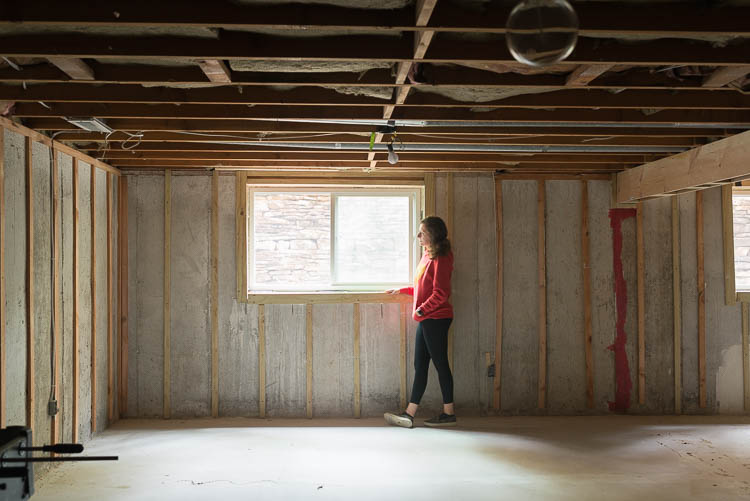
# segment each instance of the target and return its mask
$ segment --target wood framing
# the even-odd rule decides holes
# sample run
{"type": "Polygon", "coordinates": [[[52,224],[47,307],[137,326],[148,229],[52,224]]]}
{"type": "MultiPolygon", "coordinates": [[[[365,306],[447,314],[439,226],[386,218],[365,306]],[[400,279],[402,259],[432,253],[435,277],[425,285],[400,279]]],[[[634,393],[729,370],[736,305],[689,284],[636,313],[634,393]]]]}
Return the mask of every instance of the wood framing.
{"type": "Polygon", "coordinates": [[[726,306],[733,306],[736,302],[735,273],[734,252],[733,219],[732,192],[732,185],[725,185],[721,187],[722,213],[723,251],[724,279],[725,300],[726,306]]]}
{"type": "Polygon", "coordinates": [[[26,136],[25,141],[26,193],[26,203],[27,263],[26,285],[27,297],[26,319],[27,323],[27,375],[26,379],[27,389],[26,423],[33,431],[34,427],[35,403],[34,379],[35,369],[34,341],[35,327],[34,300],[34,261],[33,257],[34,251],[34,243],[33,232],[34,228],[33,193],[33,171],[32,150],[33,142],[31,136],[26,136]]]}
{"type": "MultiPolygon", "coordinates": [[[[445,206],[444,207],[444,219],[447,229],[448,238],[453,238],[454,218],[454,177],[452,172],[445,174],[445,180],[443,198],[445,206]]],[[[453,370],[454,348],[454,329],[449,326],[448,335],[448,344],[447,348],[448,352],[448,359],[451,370],[453,370]]]]}
{"type": "Polygon", "coordinates": [[[403,302],[400,305],[400,353],[399,357],[400,383],[400,389],[399,393],[400,401],[400,408],[405,409],[407,404],[407,371],[406,356],[407,304],[403,302]]]}
{"type": "Polygon", "coordinates": [[[54,308],[53,335],[54,342],[52,347],[54,360],[54,372],[52,376],[54,380],[54,390],[51,394],[58,403],[58,412],[51,417],[50,436],[51,443],[57,444],[61,435],[61,420],[62,402],[60,397],[63,393],[61,389],[61,353],[60,348],[61,344],[62,302],[60,271],[60,242],[61,238],[60,183],[58,153],[53,147],[51,154],[52,184],[51,188],[52,192],[52,225],[51,231],[52,245],[52,254],[53,292],[51,308],[54,308]]]}
{"type": "Polygon", "coordinates": [[[538,183],[537,210],[538,242],[538,316],[539,320],[538,335],[538,409],[546,408],[547,368],[547,315],[546,306],[547,302],[546,293],[546,232],[545,228],[546,218],[546,194],[545,181],[541,179],[538,183]]]}
{"type": "Polygon", "coordinates": [[[106,211],[107,221],[106,225],[107,239],[107,279],[106,283],[107,293],[107,373],[108,377],[107,396],[107,407],[108,423],[112,422],[114,418],[115,402],[115,390],[114,383],[115,377],[114,346],[113,315],[113,244],[112,217],[113,213],[112,202],[113,191],[112,178],[111,174],[105,172],[106,180],[106,211]]]}
{"type": "Polygon", "coordinates": [[[164,297],[163,328],[163,357],[164,361],[163,376],[163,417],[168,420],[171,416],[171,263],[171,172],[167,169],[164,174],[164,278],[164,286],[163,293],[164,297]]]}
{"type": "Polygon", "coordinates": [[[700,191],[696,193],[696,229],[697,251],[697,271],[698,305],[698,346],[699,368],[699,408],[705,408],[707,404],[706,385],[706,328],[705,291],[706,285],[704,271],[704,258],[705,254],[704,241],[703,208],[703,193],[700,191]]]}
{"type": "Polygon", "coordinates": [[[682,349],[681,345],[682,335],[681,283],[680,238],[680,218],[679,205],[680,201],[679,197],[672,197],[672,204],[671,220],[672,224],[672,264],[673,286],[673,312],[674,346],[674,396],[675,414],[682,414],[682,349]]]}
{"type": "Polygon", "coordinates": [[[48,59],[51,63],[69,76],[72,80],[89,80],[93,81],[95,78],[93,70],[83,61],[77,58],[49,57],[48,59]]]}
{"type": "Polygon", "coordinates": [[[584,86],[588,84],[599,76],[608,71],[612,68],[613,64],[587,64],[578,66],[574,71],[570,73],[566,79],[566,86],[584,86]]]}
{"type": "Polygon", "coordinates": [[[706,187],[710,187],[714,183],[725,183],[732,180],[750,176],[750,166],[746,160],[750,153],[750,131],[746,131],[694,149],[623,171],[617,174],[617,203],[627,203],[646,198],[706,187]]]}
{"type": "Polygon", "coordinates": [[[353,362],[354,368],[354,418],[361,418],[361,399],[360,376],[360,323],[361,319],[360,312],[360,304],[356,303],[353,306],[353,312],[354,338],[353,343],[354,349],[353,354],[354,358],[353,362]]]}
{"type": "Polygon", "coordinates": [[[258,334],[259,346],[258,350],[259,364],[259,418],[266,418],[266,358],[265,335],[265,305],[259,303],[258,308],[258,334]]]}
{"type": "Polygon", "coordinates": [[[212,174],[211,185],[211,241],[210,245],[211,289],[210,309],[211,329],[211,401],[212,417],[217,418],[219,414],[219,356],[218,337],[219,333],[218,312],[218,270],[219,236],[219,172],[214,170],[212,174]]]}
{"type": "Polygon", "coordinates": [[[750,334],[750,304],[743,302],[742,305],[742,336],[743,358],[743,407],[746,412],[750,410],[750,334]]]}
{"type": "Polygon", "coordinates": [[[581,203],[581,229],[582,267],[583,291],[584,319],[584,339],[586,374],[586,395],[587,407],[591,409],[594,407],[594,385],[592,337],[591,281],[590,272],[590,258],[588,204],[588,182],[584,179],[581,183],[582,202],[581,203]]]}
{"type": "Polygon", "coordinates": [[[222,60],[216,59],[212,59],[208,60],[199,60],[198,64],[209,80],[218,83],[231,83],[231,73],[228,67],[222,60]]]}
{"type": "Polygon", "coordinates": [[[424,217],[430,216],[435,214],[436,210],[435,181],[435,173],[426,173],[424,176],[425,196],[424,211],[424,217]]]}
{"type": "Polygon", "coordinates": [[[712,74],[704,78],[703,87],[715,88],[722,87],[738,79],[750,74],[750,66],[725,66],[717,68],[712,74]]]}
{"type": "Polygon", "coordinates": [[[5,183],[4,156],[4,141],[5,133],[4,128],[0,125],[0,237],[3,243],[0,246],[0,428],[4,428],[6,424],[6,360],[7,356],[6,339],[6,316],[5,305],[6,301],[5,278],[5,243],[6,239],[5,232],[5,199],[4,195],[5,183]]]}
{"type": "Polygon", "coordinates": [[[637,274],[638,346],[638,401],[641,405],[645,404],[645,387],[646,383],[645,352],[645,258],[643,228],[643,203],[638,203],[636,216],[637,274]]]}
{"type": "Polygon", "coordinates": [[[499,412],[501,407],[502,363],[503,307],[503,261],[504,257],[503,246],[503,216],[502,193],[502,179],[495,177],[495,204],[496,226],[497,258],[496,310],[496,327],[494,357],[495,362],[492,396],[492,406],[495,412],[499,412]]]}
{"type": "Polygon", "coordinates": [[[118,266],[119,275],[118,279],[119,289],[118,297],[119,307],[119,331],[120,335],[119,352],[119,415],[124,417],[127,413],[128,403],[128,355],[129,351],[128,326],[128,232],[128,178],[123,176],[118,179],[118,266]]]}
{"type": "Polygon", "coordinates": [[[73,313],[73,326],[72,355],[73,373],[72,382],[73,386],[72,395],[72,441],[78,444],[79,432],[79,372],[80,368],[79,349],[79,248],[80,235],[79,216],[79,159],[74,157],[72,160],[72,168],[73,188],[72,192],[73,214],[73,261],[72,265],[73,269],[72,281],[73,295],[72,305],[73,313]]]}
{"type": "Polygon", "coordinates": [[[248,302],[247,274],[248,259],[247,224],[247,174],[238,170],[235,176],[235,236],[237,299],[240,302],[248,302]]]}
{"type": "Polygon", "coordinates": [[[312,399],[313,393],[313,318],[313,304],[307,304],[306,307],[306,411],[307,417],[311,419],[313,415],[312,399]]]}
{"type": "Polygon", "coordinates": [[[96,170],[95,165],[91,165],[90,172],[90,216],[91,226],[90,230],[91,240],[90,259],[91,267],[90,292],[91,306],[90,319],[91,317],[90,348],[90,375],[91,397],[90,407],[91,411],[91,434],[95,433],[97,424],[96,401],[96,397],[98,388],[96,376],[96,353],[97,341],[96,336],[97,326],[96,263],[96,184],[95,180],[96,170]]]}

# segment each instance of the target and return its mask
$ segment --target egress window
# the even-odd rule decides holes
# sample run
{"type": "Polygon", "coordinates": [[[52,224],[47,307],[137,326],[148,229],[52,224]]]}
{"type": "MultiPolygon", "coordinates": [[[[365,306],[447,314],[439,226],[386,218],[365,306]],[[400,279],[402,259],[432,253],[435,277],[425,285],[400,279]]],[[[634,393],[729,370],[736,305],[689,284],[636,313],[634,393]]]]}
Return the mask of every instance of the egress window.
{"type": "Polygon", "coordinates": [[[734,251],[735,289],[739,292],[745,292],[750,291],[750,187],[746,186],[733,187],[732,192],[732,200],[734,251]]]}
{"type": "Polygon", "coordinates": [[[247,194],[248,210],[248,287],[253,292],[347,291],[375,291],[409,284],[412,280],[418,243],[415,236],[421,205],[421,187],[369,187],[257,186],[249,185],[247,194]]]}

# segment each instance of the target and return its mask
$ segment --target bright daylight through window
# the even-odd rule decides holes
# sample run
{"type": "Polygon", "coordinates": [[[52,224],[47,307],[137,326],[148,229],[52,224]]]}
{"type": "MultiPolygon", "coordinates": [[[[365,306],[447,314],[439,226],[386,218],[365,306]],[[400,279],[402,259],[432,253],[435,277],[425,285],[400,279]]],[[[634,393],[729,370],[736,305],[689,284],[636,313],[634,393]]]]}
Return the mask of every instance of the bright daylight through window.
{"type": "Polygon", "coordinates": [[[750,187],[743,186],[739,187],[733,187],[732,194],[733,218],[734,252],[735,288],[738,292],[746,292],[750,291],[750,187]]]}
{"type": "Polygon", "coordinates": [[[250,186],[248,190],[248,281],[250,292],[374,291],[411,284],[418,249],[415,237],[421,205],[421,189],[414,187],[350,187],[332,188],[265,186],[250,186]]]}

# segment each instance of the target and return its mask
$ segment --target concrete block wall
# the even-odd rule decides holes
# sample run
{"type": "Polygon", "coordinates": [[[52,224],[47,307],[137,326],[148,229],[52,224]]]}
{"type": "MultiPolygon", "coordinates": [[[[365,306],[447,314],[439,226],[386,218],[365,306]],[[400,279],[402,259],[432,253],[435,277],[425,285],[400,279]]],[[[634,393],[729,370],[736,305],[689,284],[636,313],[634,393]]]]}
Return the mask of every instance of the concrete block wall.
{"type": "MultiPolygon", "coordinates": [[[[645,326],[645,400],[639,404],[636,217],[625,217],[621,224],[622,246],[620,256],[625,289],[624,348],[630,370],[619,375],[611,345],[615,342],[616,303],[610,181],[545,181],[546,353],[543,409],[539,405],[540,375],[538,257],[538,181],[504,180],[501,185],[503,210],[503,307],[501,378],[501,414],[605,414],[625,377],[631,384],[626,413],[667,414],[675,412],[674,395],[671,198],[643,203],[645,326]],[[583,189],[587,190],[591,296],[593,407],[588,407],[584,325],[582,230],[583,189]]],[[[453,278],[455,400],[460,413],[492,413],[493,383],[486,366],[495,362],[497,261],[494,178],[486,174],[437,174],[436,179],[436,214],[447,217],[452,207],[452,238],[456,260],[453,278]]],[[[170,416],[175,417],[211,416],[210,267],[210,180],[209,176],[172,174],[171,333],[170,416]]],[[[698,406],[695,193],[678,197],[681,219],[682,409],[684,413],[742,412],[742,383],[740,307],[724,307],[720,201],[718,189],[703,193],[705,235],[707,407],[698,406]]],[[[155,174],[129,175],[129,367],[128,417],[159,417],[163,415],[163,378],[164,176],[155,174]]],[[[237,302],[235,295],[234,176],[219,176],[219,416],[259,416],[259,306],[237,302]]],[[[354,416],[354,371],[353,304],[312,305],[312,416],[354,416]]],[[[264,305],[266,414],[270,417],[306,416],[306,305],[264,305]]],[[[391,303],[360,305],[360,388],[362,416],[375,416],[400,406],[400,305],[391,303]]],[[[422,403],[425,414],[439,409],[442,399],[434,370],[422,403]]],[[[406,370],[408,394],[413,380],[413,341],[416,325],[407,314],[406,370]]]]}
{"type": "MultiPolygon", "coordinates": [[[[5,295],[5,316],[1,320],[5,330],[5,344],[0,347],[0,356],[4,357],[5,370],[0,379],[7,397],[0,411],[4,426],[23,425],[32,427],[36,445],[51,443],[52,422],[47,405],[52,385],[50,356],[52,352],[51,319],[54,298],[52,274],[51,173],[52,158],[49,146],[36,141],[31,142],[32,186],[27,186],[26,150],[27,145],[23,127],[16,130],[0,127],[3,137],[2,160],[4,177],[3,192],[5,231],[1,236],[4,255],[5,295]],[[29,222],[33,237],[33,310],[34,332],[28,333],[28,283],[27,195],[30,191],[33,198],[33,220],[29,222]],[[33,343],[33,422],[27,422],[27,407],[29,400],[27,350],[29,342],[33,343]]],[[[78,442],[85,442],[108,425],[107,407],[108,389],[107,314],[113,314],[114,341],[111,346],[113,358],[117,343],[116,311],[107,309],[106,172],[79,160],[79,206],[78,223],[79,255],[77,267],[79,289],[77,298],[79,323],[78,336],[78,442]],[[92,272],[96,279],[97,350],[95,354],[97,398],[93,405],[98,416],[96,430],[91,430],[91,362],[92,314],[91,285],[92,272]],[[90,174],[93,167],[96,173],[96,239],[97,265],[93,271],[91,265],[92,232],[90,198],[90,174]]],[[[58,224],[60,229],[57,258],[60,284],[59,349],[57,360],[59,375],[58,400],[59,442],[73,440],[73,341],[74,337],[73,278],[75,267],[73,260],[74,231],[73,190],[73,157],[57,150],[59,202],[58,224]]],[[[117,233],[117,212],[113,209],[112,232],[117,233]]],[[[113,305],[117,303],[113,272],[113,305]]],[[[36,469],[42,471],[47,468],[43,465],[36,469]]]]}

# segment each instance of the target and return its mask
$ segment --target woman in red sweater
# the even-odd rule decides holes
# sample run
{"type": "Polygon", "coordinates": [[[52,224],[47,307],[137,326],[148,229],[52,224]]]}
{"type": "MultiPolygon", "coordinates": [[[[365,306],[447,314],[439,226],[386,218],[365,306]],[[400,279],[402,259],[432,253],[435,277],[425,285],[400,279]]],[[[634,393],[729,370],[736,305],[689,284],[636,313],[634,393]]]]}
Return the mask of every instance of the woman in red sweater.
{"type": "Polygon", "coordinates": [[[448,330],[453,318],[453,309],[449,301],[451,289],[451,275],[453,268],[453,256],[445,222],[435,215],[422,219],[417,237],[425,251],[418,266],[415,276],[414,286],[387,292],[413,295],[413,319],[418,322],[415,341],[415,375],[409,404],[403,414],[388,413],[384,415],[387,423],[408,428],[413,428],[413,420],[427,384],[429,363],[431,359],[437,370],[443,399],[443,413],[424,422],[427,427],[456,426],[453,399],[453,380],[447,354],[448,338],[448,330]]]}

